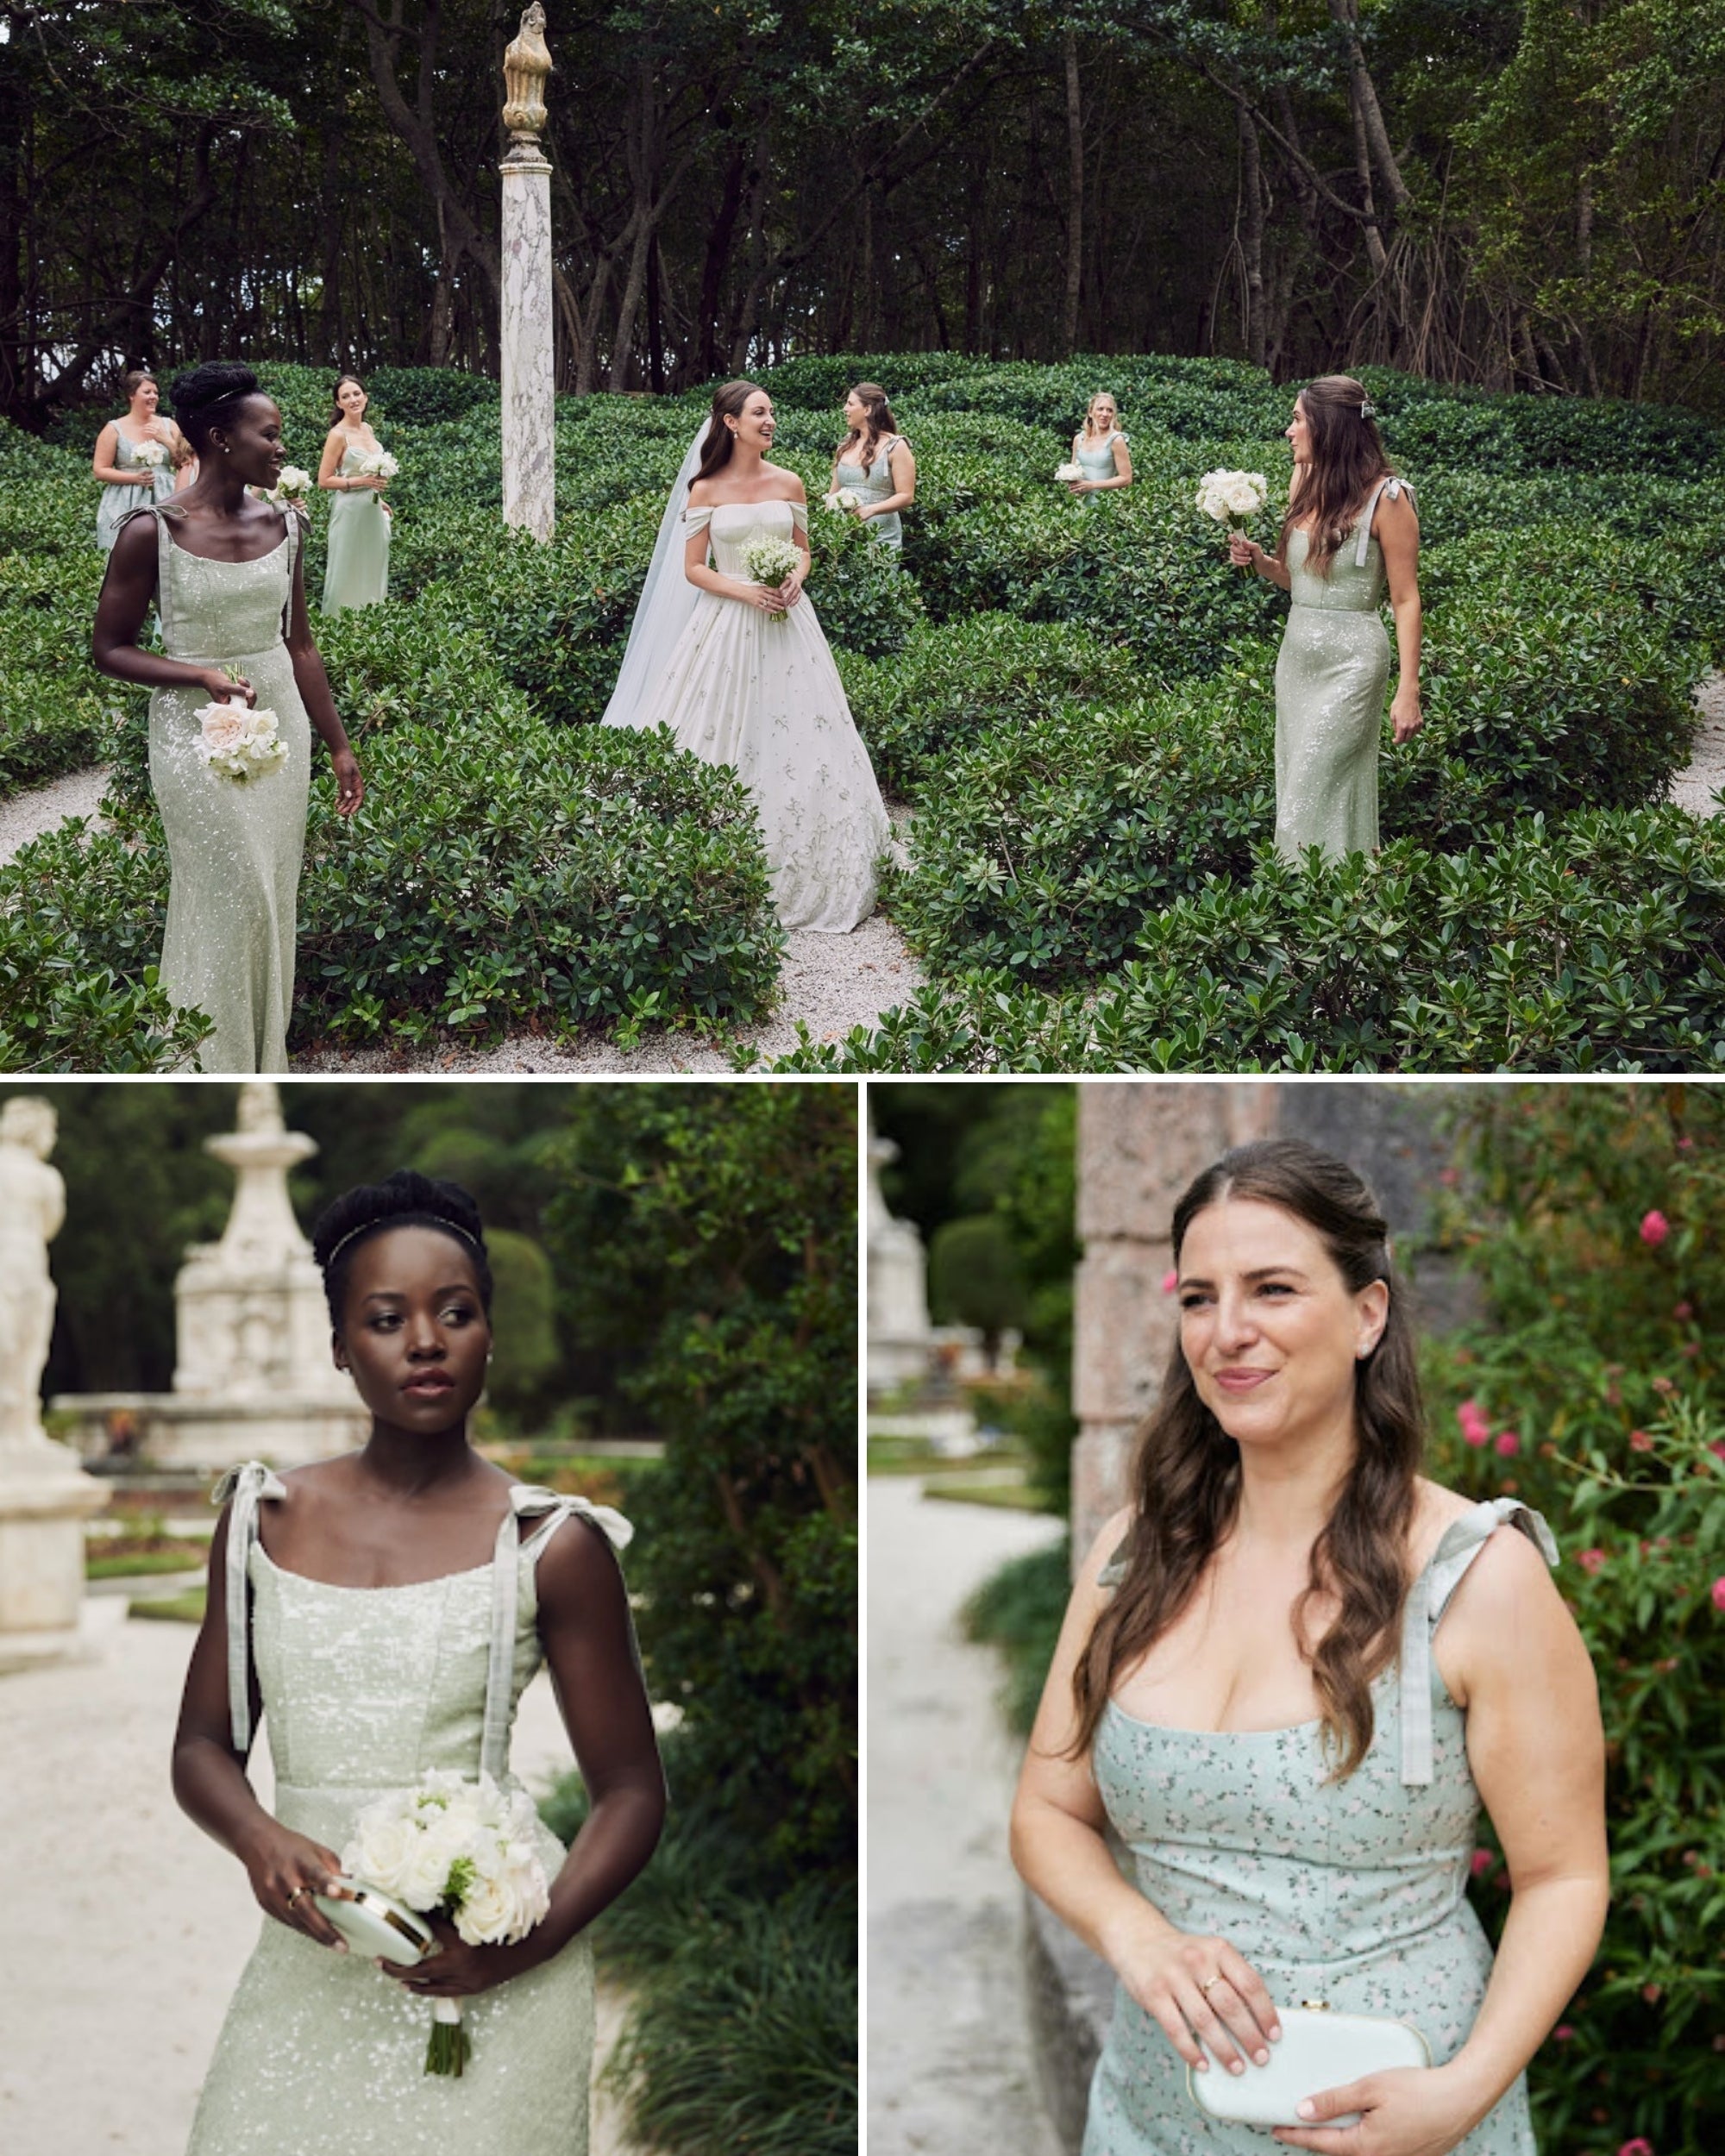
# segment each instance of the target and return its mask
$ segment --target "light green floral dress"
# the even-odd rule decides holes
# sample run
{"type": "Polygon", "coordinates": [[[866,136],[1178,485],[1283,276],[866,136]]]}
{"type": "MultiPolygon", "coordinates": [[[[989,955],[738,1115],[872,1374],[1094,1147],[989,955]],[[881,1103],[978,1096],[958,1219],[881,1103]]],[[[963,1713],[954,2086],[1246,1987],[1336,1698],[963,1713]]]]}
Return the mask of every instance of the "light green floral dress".
{"type": "Polygon", "coordinates": [[[132,511],[170,498],[174,492],[176,472],[170,457],[153,469],[140,461],[135,444],[116,423],[118,447],[112,462],[121,470],[137,469],[138,478],[135,486],[102,482],[97,516],[96,543],[104,553],[110,551],[121,524],[132,511]]]}
{"type": "MultiPolygon", "coordinates": [[[[1128,437],[1116,428],[1100,442],[1080,436],[1075,445],[1074,457],[1087,479],[1096,481],[1111,479],[1118,477],[1113,446],[1116,440],[1125,442],[1128,437]]],[[[1093,505],[1100,498],[1093,493],[1077,498],[1093,505]]]]}
{"type": "MultiPolygon", "coordinates": [[[[1321,1998],[1334,2010],[1403,2018],[1419,2028],[1437,2065],[1460,2049],[1478,2012],[1492,1964],[1491,1950],[1465,1895],[1481,1802],[1466,1757],[1465,1714],[1448,1695],[1432,1653],[1432,1637],[1451,1595],[1494,1530],[1513,1521],[1556,1564],[1557,1548],[1540,1515],[1506,1498],[1483,1503],[1450,1526],[1406,1601],[1399,1656],[1374,1683],[1375,1735],[1364,1763],[1349,1779],[1329,1783],[1316,1721],[1268,1732],[1196,1733],[1144,1723],[1109,1702],[1093,1746],[1093,1771],[1111,1823],[1131,1852],[1138,1884],[1149,1901],[1182,1932],[1226,1937],[1263,1977],[1277,2006],[1321,1998]]],[[[1082,2156],[1267,2156],[1276,2146],[1268,2132],[1212,2120],[1187,2090],[1187,2069],[1158,2024],[1119,1988],[1111,2029],[1094,2075],[1082,2156]]],[[[1535,2156],[1524,2080],[1519,2078],[1487,2118],[1456,2146],[1455,2156],[1535,2156]]]]}
{"type": "MultiPolygon", "coordinates": [[[[891,471],[891,454],[904,438],[888,435],[877,443],[874,461],[868,467],[851,461],[839,461],[835,472],[836,488],[853,490],[865,503],[885,501],[897,490],[891,471]]],[[[903,535],[900,511],[894,511],[865,518],[863,528],[872,539],[896,549],[902,548],[903,535]]]]}
{"type": "Polygon", "coordinates": [[[293,990],[298,893],[309,799],[311,731],[285,642],[302,524],[298,512],[284,511],[284,536],[275,548],[253,561],[223,562],[192,555],[169,536],[183,512],[170,505],[153,510],[158,536],[158,600],[165,655],[195,666],[229,667],[253,684],[257,707],[274,711],[287,756],[281,767],[242,783],[214,774],[198,754],[202,731],[196,715],[212,700],[204,688],[157,687],[150,698],[149,772],[170,852],[171,884],[160,970],[161,985],[174,1004],[205,1011],[216,1029],[200,1048],[198,1068],[206,1074],[284,1070],[293,990]]]}
{"type": "MultiPolygon", "coordinates": [[[[380,494],[374,488],[339,489],[332,493],[325,577],[320,610],[325,613],[381,603],[387,598],[391,525],[380,494]]],[[[348,477],[359,476],[358,465],[364,453],[350,446],[344,452],[338,471],[348,477]]]]}
{"type": "MultiPolygon", "coordinates": [[[[364,1806],[438,1768],[475,1777],[482,1765],[508,1789],[508,1738],[521,1694],[543,1658],[536,1628],[536,1561],[558,1522],[579,1512],[621,1546],[631,1531],[617,1513],[538,1488],[515,1487],[491,1564],[413,1585],[360,1589],[327,1585],[282,1570],[261,1549],[255,1526],[259,1502],[284,1495],[284,1486],[259,1463],[234,1470],[216,1495],[234,1494],[226,1550],[234,1746],[243,1754],[251,1741],[246,1680],[246,1586],[252,1595],[251,1642],[276,1777],[276,1810],[283,1824],[340,1852],[364,1806]],[[547,1514],[554,1521],[522,1544],[520,1520],[547,1514]]],[[[198,2105],[187,2156],[585,2156],[594,2012],[591,1946],[580,1936],[547,1964],[465,2002],[473,2056],[460,2079],[423,2073],[431,2009],[359,1954],[340,1955],[268,1919],[229,2010],[198,2105]]],[[[537,1849],[550,1879],[567,1852],[542,1825],[537,1849]]]]}

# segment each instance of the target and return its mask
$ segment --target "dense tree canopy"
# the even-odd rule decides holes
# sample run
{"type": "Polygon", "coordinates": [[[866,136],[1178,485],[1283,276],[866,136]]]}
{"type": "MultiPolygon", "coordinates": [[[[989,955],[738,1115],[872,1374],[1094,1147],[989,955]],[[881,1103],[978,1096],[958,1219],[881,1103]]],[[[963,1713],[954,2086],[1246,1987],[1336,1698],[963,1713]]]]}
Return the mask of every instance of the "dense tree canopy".
{"type": "MultiPolygon", "coordinates": [[[[1244,356],[1286,378],[1377,359],[1458,381],[1705,403],[1725,324],[1725,0],[1155,0],[1120,11],[1091,0],[883,0],[861,16],[832,0],[608,0],[574,11],[552,2],[549,25],[559,381],[565,389],[677,388],[801,353],[949,348],[1019,359],[1145,350],[1244,356]]],[[[124,365],[235,353],[318,364],[496,363],[500,55],[517,19],[509,0],[0,0],[0,409],[35,428],[112,387],[124,365]]]]}

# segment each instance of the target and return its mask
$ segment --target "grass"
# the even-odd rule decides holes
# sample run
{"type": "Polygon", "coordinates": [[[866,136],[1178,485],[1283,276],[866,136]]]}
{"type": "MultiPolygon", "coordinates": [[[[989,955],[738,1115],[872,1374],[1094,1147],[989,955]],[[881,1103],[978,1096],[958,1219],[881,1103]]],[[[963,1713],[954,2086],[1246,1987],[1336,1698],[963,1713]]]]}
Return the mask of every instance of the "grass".
{"type": "Polygon", "coordinates": [[[209,1545],[187,1543],[178,1549],[116,1555],[107,1554],[86,1556],[85,1577],[91,1580],[165,1574],[203,1569],[209,1561],[209,1545]]]}
{"type": "Polygon", "coordinates": [[[135,1617],[201,1625],[204,1615],[205,1590],[201,1587],[178,1595],[153,1597],[132,1601],[129,1614],[135,1617]]]}
{"type": "Polygon", "coordinates": [[[954,1476],[928,1481],[922,1494],[925,1499],[962,1503],[1036,1514],[1044,1509],[1038,1494],[1026,1480],[989,1480],[954,1476]]]}
{"type": "Polygon", "coordinates": [[[1001,1651],[1006,1666],[1000,1705],[1009,1727],[1019,1735],[1029,1734],[1071,1590],[1070,1544],[1064,1539],[1051,1547],[1009,1560],[982,1583],[965,1603],[960,1616],[967,1637],[979,1643],[993,1645],[1001,1651]]]}

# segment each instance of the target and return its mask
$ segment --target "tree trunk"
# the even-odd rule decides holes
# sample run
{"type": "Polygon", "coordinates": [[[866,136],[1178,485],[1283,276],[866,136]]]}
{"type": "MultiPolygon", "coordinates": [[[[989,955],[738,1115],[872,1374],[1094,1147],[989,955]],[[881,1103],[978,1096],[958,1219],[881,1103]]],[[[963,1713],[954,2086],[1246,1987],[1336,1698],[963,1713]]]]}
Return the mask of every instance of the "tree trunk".
{"type": "Polygon", "coordinates": [[[1400,210],[1413,201],[1390,146],[1381,108],[1358,34],[1358,0],[1330,0],[1331,18],[1346,28],[1352,89],[1358,124],[1363,128],[1370,153],[1394,206],[1400,210]]]}
{"type": "Polygon", "coordinates": [[[1246,299],[1246,343],[1248,358],[1254,366],[1264,366],[1266,337],[1263,255],[1264,229],[1264,207],[1258,129],[1243,103],[1238,109],[1240,146],[1240,188],[1242,205],[1241,245],[1244,257],[1246,299]]]}
{"type": "Polygon", "coordinates": [[[707,235],[698,312],[699,361],[697,379],[710,380],[718,373],[720,344],[718,324],[720,295],[731,256],[737,218],[741,206],[747,154],[739,145],[727,162],[718,208],[707,235]]]}
{"type": "Polygon", "coordinates": [[[1064,38],[1064,65],[1069,170],[1065,289],[1061,346],[1065,357],[1071,358],[1077,348],[1082,285],[1084,198],[1084,161],[1080,75],[1076,34],[1069,30],[1064,38]]]}

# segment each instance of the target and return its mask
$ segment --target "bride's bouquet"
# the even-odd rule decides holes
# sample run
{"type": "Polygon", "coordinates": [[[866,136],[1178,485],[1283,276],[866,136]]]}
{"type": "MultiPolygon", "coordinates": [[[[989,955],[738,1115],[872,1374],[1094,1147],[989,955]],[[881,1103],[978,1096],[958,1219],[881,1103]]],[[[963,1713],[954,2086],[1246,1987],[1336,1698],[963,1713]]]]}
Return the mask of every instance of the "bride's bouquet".
{"type": "Polygon", "coordinates": [[[196,749],[211,774],[238,783],[247,783],[277,768],[287,760],[288,748],[279,738],[277,716],[268,709],[248,709],[241,699],[210,703],[195,714],[201,730],[196,749]]]}
{"type": "Polygon", "coordinates": [[[159,440],[152,436],[143,438],[131,445],[135,461],[147,470],[153,473],[166,464],[168,459],[168,448],[159,440]]]}
{"type": "MultiPolygon", "coordinates": [[[[468,1945],[513,1944],[545,1917],[549,1904],[549,1883],[533,1841],[536,1810],[524,1791],[505,1792],[486,1771],[474,1783],[453,1772],[433,1770],[416,1787],[378,1798],[360,1813],[341,1863],[348,1878],[397,1898],[412,1910],[445,1915],[468,1945]]],[[[436,1998],[424,2071],[460,2077],[471,2053],[459,1999],[436,1998]]]]}
{"type": "Polygon", "coordinates": [[[285,465],[279,475],[276,486],[267,491],[266,499],[279,504],[308,500],[312,484],[311,475],[304,468],[285,465]]]}
{"type": "Polygon", "coordinates": [[[1269,483],[1263,473],[1240,471],[1217,470],[1206,473],[1200,482],[1195,505],[1198,509],[1219,523],[1228,523],[1231,536],[1245,536],[1237,520],[1248,520],[1263,511],[1267,498],[1269,483]]]}
{"type": "Polygon", "coordinates": [[[357,471],[361,475],[381,478],[386,480],[392,479],[398,473],[399,467],[398,461],[388,451],[380,448],[377,451],[361,453],[357,459],[357,471]]]}
{"type": "MultiPolygon", "coordinates": [[[[746,571],[752,582],[776,590],[800,564],[800,555],[789,541],[775,536],[760,535],[754,538],[744,548],[743,560],[746,571]]],[[[781,623],[787,617],[785,610],[768,613],[768,620],[781,623]]]]}

